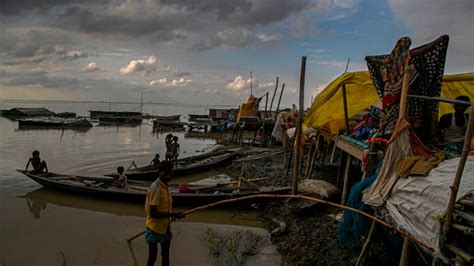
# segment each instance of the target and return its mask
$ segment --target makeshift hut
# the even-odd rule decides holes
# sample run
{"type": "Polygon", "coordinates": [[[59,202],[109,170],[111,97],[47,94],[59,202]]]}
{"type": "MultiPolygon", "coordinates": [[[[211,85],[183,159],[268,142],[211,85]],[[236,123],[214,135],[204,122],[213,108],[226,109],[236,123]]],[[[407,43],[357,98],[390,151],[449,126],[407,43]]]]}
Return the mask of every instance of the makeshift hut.
{"type": "Polygon", "coordinates": [[[13,109],[2,111],[2,115],[6,117],[32,117],[47,116],[51,116],[55,115],[55,113],[45,108],[11,108],[13,109]]]}

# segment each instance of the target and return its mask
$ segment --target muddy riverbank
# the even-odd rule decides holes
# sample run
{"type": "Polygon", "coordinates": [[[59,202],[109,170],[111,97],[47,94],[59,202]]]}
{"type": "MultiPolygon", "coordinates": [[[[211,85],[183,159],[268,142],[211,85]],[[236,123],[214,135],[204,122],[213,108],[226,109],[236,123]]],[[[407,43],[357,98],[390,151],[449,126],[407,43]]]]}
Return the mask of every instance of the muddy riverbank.
{"type": "MultiPolygon", "coordinates": [[[[307,213],[301,214],[296,214],[289,212],[285,205],[284,201],[253,205],[259,212],[268,230],[273,233],[271,237],[272,242],[282,256],[282,265],[354,265],[361,250],[348,250],[343,248],[337,236],[337,232],[342,213],[340,209],[324,206],[319,206],[307,213]]],[[[262,181],[261,185],[283,186],[290,185],[292,181],[292,170],[288,176],[282,165],[282,154],[259,159],[246,161],[244,167],[243,176],[247,178],[270,177],[270,179],[262,181]]],[[[336,186],[337,177],[337,167],[331,166],[318,166],[312,178],[324,180],[336,186]]],[[[397,264],[388,253],[379,251],[384,248],[375,245],[369,255],[364,262],[368,263],[377,261],[389,265],[397,264]]],[[[227,174],[237,178],[242,172],[242,163],[236,163],[226,169],[227,174]]]]}

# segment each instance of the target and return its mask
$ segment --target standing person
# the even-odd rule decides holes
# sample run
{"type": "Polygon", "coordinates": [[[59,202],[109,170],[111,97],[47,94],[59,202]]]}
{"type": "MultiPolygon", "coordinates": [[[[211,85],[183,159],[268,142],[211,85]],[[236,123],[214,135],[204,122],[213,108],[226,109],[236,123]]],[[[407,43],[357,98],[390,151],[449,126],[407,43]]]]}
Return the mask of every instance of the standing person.
{"type": "Polygon", "coordinates": [[[173,137],[173,142],[171,143],[172,161],[176,166],[180,150],[180,145],[178,143],[178,137],[176,136],[173,137]]]}
{"type": "Polygon", "coordinates": [[[173,139],[173,135],[170,133],[166,135],[165,141],[166,151],[165,156],[165,160],[168,161],[172,161],[172,157],[171,144],[173,139]]]}
{"type": "Polygon", "coordinates": [[[149,249],[149,253],[147,265],[152,266],[156,262],[158,250],[158,243],[161,247],[162,265],[164,266],[169,265],[169,253],[172,236],[170,228],[171,220],[176,218],[180,219],[185,217],[181,212],[172,212],[172,196],[168,187],[171,180],[171,173],[174,165],[168,161],[162,161],[159,166],[158,179],[151,184],[147,192],[145,205],[146,219],[145,240],[148,244],[149,249]]]}
{"type": "Polygon", "coordinates": [[[28,168],[30,164],[30,162],[33,168],[32,172],[35,173],[39,173],[44,171],[45,170],[47,174],[48,172],[48,170],[46,162],[44,160],[42,161],[40,157],[40,152],[37,150],[36,150],[32,152],[32,156],[28,161],[26,166],[25,171],[28,171],[28,168]]]}
{"type": "MultiPolygon", "coordinates": [[[[469,106],[463,104],[455,103],[453,107],[455,112],[446,114],[441,117],[438,125],[445,147],[444,149],[447,154],[452,157],[458,155],[462,153],[464,139],[467,128],[467,124],[469,119],[469,114],[465,113],[468,107],[469,106]]],[[[469,96],[459,96],[455,99],[461,101],[470,102],[469,96]]]]}

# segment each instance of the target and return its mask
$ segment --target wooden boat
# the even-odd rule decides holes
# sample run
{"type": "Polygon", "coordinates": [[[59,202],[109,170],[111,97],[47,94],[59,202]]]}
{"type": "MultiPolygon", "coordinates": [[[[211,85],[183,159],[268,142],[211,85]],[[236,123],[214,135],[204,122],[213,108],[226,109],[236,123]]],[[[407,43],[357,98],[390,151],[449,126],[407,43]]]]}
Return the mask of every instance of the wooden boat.
{"type": "Polygon", "coordinates": [[[180,119],[181,115],[171,115],[167,116],[151,116],[157,120],[174,121],[180,121],[180,119]]]}
{"type": "Polygon", "coordinates": [[[167,128],[180,129],[184,128],[185,123],[178,120],[179,121],[173,120],[161,120],[157,119],[153,121],[153,125],[154,129],[167,128]]]}
{"type": "MultiPolygon", "coordinates": [[[[237,155],[237,152],[217,151],[196,156],[179,159],[177,165],[174,169],[172,175],[175,177],[187,175],[201,172],[212,169],[212,168],[224,165],[231,162],[233,158],[237,155]]],[[[138,167],[138,168],[125,171],[127,178],[131,180],[155,180],[158,174],[158,170],[154,167],[149,165],[149,166],[138,167]]],[[[113,173],[112,174],[108,174],[105,176],[118,177],[118,173],[113,173]]]]}
{"type": "Polygon", "coordinates": [[[142,117],[120,117],[116,116],[118,117],[100,117],[98,118],[99,124],[130,124],[137,125],[142,123],[142,117]]]}
{"type": "MultiPolygon", "coordinates": [[[[67,191],[91,196],[128,201],[144,201],[146,196],[147,186],[141,185],[129,185],[129,189],[115,187],[112,183],[113,179],[105,177],[93,177],[66,175],[51,173],[33,173],[20,170],[17,171],[27,176],[36,182],[46,187],[63,191],[67,191]]],[[[214,202],[222,200],[247,196],[261,194],[275,194],[286,193],[292,188],[288,187],[260,187],[256,188],[248,187],[241,187],[238,191],[236,187],[226,186],[221,187],[217,186],[203,188],[203,185],[187,185],[188,192],[181,192],[179,186],[170,186],[174,204],[188,204],[193,205],[214,202]]]]}
{"type": "Polygon", "coordinates": [[[66,128],[90,128],[94,126],[86,119],[67,118],[53,117],[39,117],[37,118],[33,118],[19,119],[18,124],[20,129],[31,128],[61,128],[59,129],[66,128]]]}

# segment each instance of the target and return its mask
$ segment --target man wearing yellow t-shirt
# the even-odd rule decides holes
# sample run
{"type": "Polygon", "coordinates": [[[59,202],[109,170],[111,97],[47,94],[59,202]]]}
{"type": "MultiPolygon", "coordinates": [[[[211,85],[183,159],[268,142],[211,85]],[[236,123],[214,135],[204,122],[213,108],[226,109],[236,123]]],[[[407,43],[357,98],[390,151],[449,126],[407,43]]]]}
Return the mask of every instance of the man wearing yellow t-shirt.
{"type": "Polygon", "coordinates": [[[159,176],[157,180],[152,183],[148,190],[145,203],[146,221],[146,232],[145,239],[149,247],[149,255],[147,265],[150,266],[155,264],[157,258],[158,244],[159,242],[161,246],[162,265],[169,265],[169,253],[172,236],[170,229],[170,223],[173,218],[184,218],[183,214],[179,212],[172,212],[172,196],[168,186],[171,179],[171,173],[174,165],[169,161],[162,161],[159,165],[159,176]]]}

